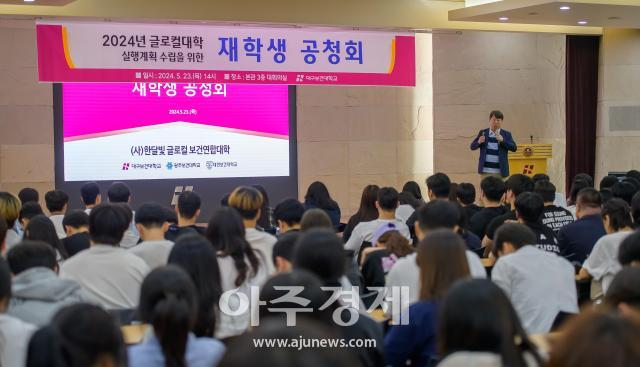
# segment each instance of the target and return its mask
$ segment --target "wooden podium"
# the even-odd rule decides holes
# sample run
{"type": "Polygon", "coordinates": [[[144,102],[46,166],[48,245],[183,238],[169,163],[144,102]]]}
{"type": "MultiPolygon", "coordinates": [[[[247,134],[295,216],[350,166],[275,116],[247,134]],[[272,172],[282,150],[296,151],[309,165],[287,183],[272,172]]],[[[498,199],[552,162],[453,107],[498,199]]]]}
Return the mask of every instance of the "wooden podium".
{"type": "Polygon", "coordinates": [[[540,173],[547,173],[547,159],[552,157],[552,144],[524,144],[518,146],[517,152],[509,152],[509,164],[510,174],[515,174],[519,173],[531,176],[540,173]]]}

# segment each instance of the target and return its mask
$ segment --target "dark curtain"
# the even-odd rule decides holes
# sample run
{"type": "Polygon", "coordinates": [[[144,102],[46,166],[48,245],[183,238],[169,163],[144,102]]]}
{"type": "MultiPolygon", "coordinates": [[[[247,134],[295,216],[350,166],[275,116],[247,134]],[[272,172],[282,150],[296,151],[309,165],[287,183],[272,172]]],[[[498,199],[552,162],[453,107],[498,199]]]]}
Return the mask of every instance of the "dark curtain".
{"type": "Polygon", "coordinates": [[[566,191],[568,195],[572,178],[579,173],[586,173],[594,177],[595,168],[596,136],[598,90],[599,47],[600,36],[576,36],[568,35],[566,39],[566,153],[565,157],[566,179],[566,191]]]}

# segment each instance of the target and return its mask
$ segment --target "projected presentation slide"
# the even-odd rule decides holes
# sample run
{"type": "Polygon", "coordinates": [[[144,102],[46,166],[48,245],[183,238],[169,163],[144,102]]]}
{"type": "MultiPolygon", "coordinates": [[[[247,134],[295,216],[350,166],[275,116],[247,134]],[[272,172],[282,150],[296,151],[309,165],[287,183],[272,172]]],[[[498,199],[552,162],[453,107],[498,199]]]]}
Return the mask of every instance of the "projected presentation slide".
{"type": "Polygon", "coordinates": [[[63,84],[62,101],[64,152],[64,177],[65,181],[246,177],[264,177],[289,176],[289,109],[288,86],[275,85],[143,83],[82,84],[63,84]]]}

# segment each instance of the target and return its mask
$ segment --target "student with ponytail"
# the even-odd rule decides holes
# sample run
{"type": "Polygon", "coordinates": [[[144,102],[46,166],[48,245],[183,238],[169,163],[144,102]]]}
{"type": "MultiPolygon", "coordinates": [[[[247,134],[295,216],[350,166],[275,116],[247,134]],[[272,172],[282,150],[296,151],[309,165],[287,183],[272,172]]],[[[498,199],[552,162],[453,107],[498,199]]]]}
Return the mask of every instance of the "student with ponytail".
{"type": "Polygon", "coordinates": [[[243,225],[241,215],[233,208],[221,208],[215,211],[209,222],[206,236],[216,250],[218,263],[220,271],[220,278],[223,295],[220,301],[220,319],[217,325],[215,336],[221,339],[241,334],[249,328],[250,316],[249,311],[233,316],[231,310],[237,310],[240,304],[240,294],[244,294],[249,300],[251,286],[262,286],[268,278],[267,261],[271,261],[263,251],[253,248],[245,238],[245,229],[243,225]]]}
{"type": "Polygon", "coordinates": [[[190,276],[183,270],[176,266],[170,265],[153,270],[145,279],[142,284],[139,308],[139,313],[142,321],[150,325],[153,329],[145,342],[130,347],[128,351],[129,359],[129,367],[209,367],[216,366],[224,354],[225,348],[220,341],[209,338],[197,338],[191,331],[196,321],[198,309],[196,291],[190,276]]]}

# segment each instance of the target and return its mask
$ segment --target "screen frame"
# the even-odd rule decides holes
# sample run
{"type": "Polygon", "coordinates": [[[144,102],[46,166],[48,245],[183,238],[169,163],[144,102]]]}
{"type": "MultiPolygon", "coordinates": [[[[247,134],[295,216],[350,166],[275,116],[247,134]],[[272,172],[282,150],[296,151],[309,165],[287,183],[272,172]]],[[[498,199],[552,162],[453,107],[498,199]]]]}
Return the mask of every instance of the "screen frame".
{"type": "MultiPolygon", "coordinates": [[[[106,193],[110,184],[117,181],[126,183],[132,191],[132,200],[131,205],[134,209],[142,203],[151,201],[166,205],[170,205],[178,188],[191,186],[202,197],[202,211],[200,221],[208,219],[215,209],[220,208],[220,200],[224,194],[231,192],[236,186],[258,184],[263,185],[269,196],[271,207],[286,198],[299,198],[298,175],[297,132],[297,87],[289,84],[288,89],[289,117],[289,176],[271,177],[196,178],[181,178],[134,180],[96,180],[101,190],[103,203],[107,201],[106,193]]],[[[55,188],[64,191],[70,195],[69,208],[83,208],[79,193],[81,187],[86,181],[65,181],[64,174],[63,98],[64,88],[63,83],[53,83],[53,91],[55,188]]]]}

